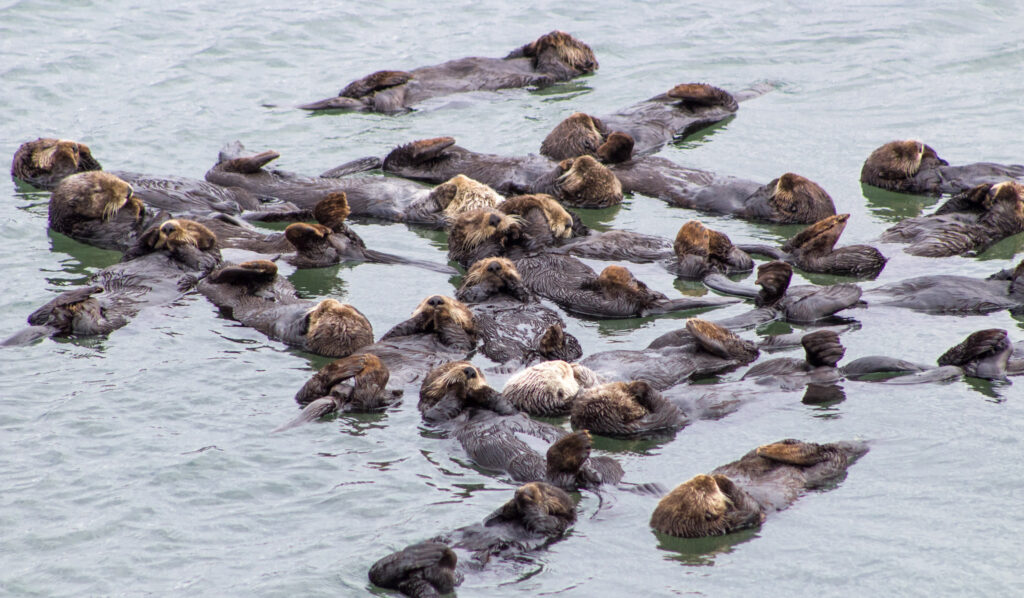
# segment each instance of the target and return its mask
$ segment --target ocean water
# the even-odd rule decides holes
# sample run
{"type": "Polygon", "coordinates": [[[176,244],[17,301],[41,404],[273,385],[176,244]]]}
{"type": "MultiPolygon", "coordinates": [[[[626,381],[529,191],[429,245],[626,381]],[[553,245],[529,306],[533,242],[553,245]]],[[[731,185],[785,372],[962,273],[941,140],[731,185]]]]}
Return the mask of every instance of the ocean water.
{"type": "MultiPolygon", "coordinates": [[[[842,243],[870,242],[895,221],[933,208],[935,200],[864,190],[858,181],[861,163],[875,147],[895,138],[921,138],[952,164],[980,161],[1023,163],[1024,11],[1016,2],[856,3],[823,9],[821,3],[744,0],[723,6],[662,3],[331,3],[285,6],[273,2],[156,4],[8,1],[0,5],[0,156],[39,136],[84,141],[105,168],[202,178],[225,141],[280,151],[279,167],[308,174],[418,138],[451,135],[468,149],[513,155],[536,151],[550,127],[575,110],[603,114],[693,80],[733,90],[766,81],[774,91],[742,104],[736,117],[661,152],[683,164],[765,182],[789,170],[818,181],[851,218],[842,243]],[[512,90],[438,98],[405,115],[311,115],[293,106],[332,95],[350,80],[383,68],[412,68],[462,56],[500,56],[552,29],[567,30],[592,46],[602,66],[597,74],[541,91],[512,90]]],[[[369,565],[392,550],[480,520],[513,495],[511,481],[470,467],[455,442],[436,438],[421,426],[413,387],[401,407],[381,415],[343,417],[272,435],[268,432],[295,415],[294,392],[326,359],[304,354],[224,318],[200,295],[144,313],[106,339],[45,341],[0,352],[0,538],[0,594],[15,596],[365,596],[369,565]]],[[[596,439],[597,452],[618,457],[630,482],[673,486],[768,442],[790,437],[819,442],[858,438],[872,447],[834,490],[809,494],[755,531],[709,540],[666,541],[647,527],[656,498],[619,489],[579,494],[578,521],[566,537],[516,566],[497,566],[467,577],[459,596],[1021,595],[1024,379],[1009,385],[969,380],[906,387],[844,382],[845,400],[826,405],[804,405],[800,393],[763,393],[723,420],[696,422],[669,440],[629,442],[596,439]]],[[[0,337],[18,331],[30,311],[119,258],[47,231],[47,194],[10,182],[0,194],[0,337]]],[[[1006,328],[1015,342],[1024,339],[1021,320],[1005,312],[983,316],[938,316],[874,307],[849,313],[860,325],[842,336],[848,359],[879,353],[929,363],[976,329],[1006,328]]],[[[302,294],[350,301],[368,316],[379,336],[431,293],[453,294],[455,279],[410,267],[359,264],[291,274],[302,294]]],[[[881,246],[891,261],[874,285],[928,273],[988,274],[1015,264],[1024,238],[1017,235],[976,258],[915,259],[894,246],[881,246]]],[[[683,323],[685,315],[609,322],[566,317],[587,352],[638,347],[683,323]]],[[[696,214],[638,195],[620,207],[585,216],[590,223],[669,236],[696,214]]],[[[353,224],[371,248],[444,262],[444,236],[395,224],[353,224]]],[[[702,216],[737,242],[778,242],[799,229],[702,216]]],[[[653,288],[669,293],[702,292],[651,265],[630,267],[653,288]]],[[[716,319],[748,309],[738,304],[711,312],[716,319]]],[[[490,383],[500,389],[508,375],[491,374],[490,383]]]]}

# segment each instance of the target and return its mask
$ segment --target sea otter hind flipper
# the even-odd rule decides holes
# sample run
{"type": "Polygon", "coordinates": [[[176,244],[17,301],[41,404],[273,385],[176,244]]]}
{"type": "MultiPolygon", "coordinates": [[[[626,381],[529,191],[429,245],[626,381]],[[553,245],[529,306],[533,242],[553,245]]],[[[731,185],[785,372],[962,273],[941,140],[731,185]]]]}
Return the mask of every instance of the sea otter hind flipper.
{"type": "Polygon", "coordinates": [[[219,167],[226,172],[234,172],[244,174],[252,174],[258,172],[268,163],[280,157],[278,152],[272,150],[269,150],[250,156],[237,157],[221,162],[219,167]]]}
{"type": "Polygon", "coordinates": [[[103,292],[103,287],[97,286],[87,286],[62,293],[52,300],[29,315],[27,320],[30,325],[37,326],[47,325],[54,310],[58,308],[69,307],[87,300],[94,295],[103,292]]]}
{"type": "Polygon", "coordinates": [[[395,167],[417,165],[436,158],[445,150],[454,145],[456,141],[453,137],[438,137],[433,138],[417,140],[398,147],[391,151],[385,158],[383,162],[384,169],[388,170],[395,167]]]}
{"type": "Polygon", "coordinates": [[[314,206],[313,215],[318,223],[329,228],[337,233],[345,227],[345,222],[351,211],[345,192],[330,192],[314,206]]]}
{"type": "Polygon", "coordinates": [[[277,433],[283,431],[317,420],[338,410],[338,400],[334,397],[322,397],[311,402],[303,408],[299,415],[288,422],[277,427],[270,433],[277,433]]]}
{"type": "Polygon", "coordinates": [[[733,111],[738,110],[738,104],[734,97],[724,90],[706,83],[686,83],[676,85],[665,94],[678,102],[682,107],[689,109],[712,107],[720,107],[726,110],[733,111]]]}
{"type": "Polygon", "coordinates": [[[700,308],[715,307],[736,303],[740,300],[735,298],[714,296],[698,297],[688,296],[674,299],[666,299],[657,301],[647,308],[643,310],[641,316],[655,315],[700,308]]]}
{"type": "Polygon", "coordinates": [[[384,557],[373,564],[369,572],[369,580],[374,584],[383,588],[396,589],[410,596],[419,597],[438,596],[452,592],[462,581],[462,576],[456,570],[457,556],[446,544],[434,541],[428,541],[411,545],[400,551],[384,557]]]}
{"type": "Polygon", "coordinates": [[[697,318],[689,318],[685,324],[686,329],[693,335],[704,350],[723,359],[738,359],[750,362],[758,356],[758,350],[754,344],[739,337],[729,329],[718,324],[697,318]]]}
{"type": "Polygon", "coordinates": [[[813,465],[823,460],[825,456],[820,445],[813,443],[806,443],[792,438],[761,446],[756,449],[756,454],[763,458],[782,463],[798,466],[808,466],[813,465]]]}
{"type": "Polygon", "coordinates": [[[409,72],[388,70],[380,70],[350,83],[337,94],[341,97],[357,99],[367,96],[379,91],[404,84],[410,80],[412,76],[409,72]]]}
{"type": "Polygon", "coordinates": [[[369,156],[350,161],[325,171],[319,175],[322,178],[338,178],[357,173],[380,169],[383,164],[383,160],[375,156],[369,156]]]}

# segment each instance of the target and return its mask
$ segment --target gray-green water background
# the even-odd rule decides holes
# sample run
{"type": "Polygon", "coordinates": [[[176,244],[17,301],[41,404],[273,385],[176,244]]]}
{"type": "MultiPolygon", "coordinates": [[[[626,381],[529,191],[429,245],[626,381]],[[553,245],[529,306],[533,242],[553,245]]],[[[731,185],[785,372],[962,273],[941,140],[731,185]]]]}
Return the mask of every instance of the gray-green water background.
{"type": "MultiPolygon", "coordinates": [[[[825,7],[821,2],[645,3],[412,2],[362,3],[190,2],[186,3],[81,2],[5,2],[0,11],[0,157],[41,135],[86,142],[105,168],[201,178],[224,142],[240,138],[250,149],[281,151],[279,167],[309,174],[417,138],[452,134],[467,148],[506,154],[535,152],[548,129],[575,110],[603,114],[691,80],[733,89],[768,80],[778,89],[742,106],[736,118],[661,153],[683,164],[765,182],[789,170],[821,183],[851,218],[843,243],[871,242],[892,222],[934,206],[933,200],[862,191],[859,168],[872,149],[894,138],[926,140],[949,162],[1024,162],[1024,15],[1017,2],[854,2],[825,7]],[[498,56],[557,27],[590,43],[602,63],[596,75],[534,94],[522,90],[441,98],[408,115],[309,115],[291,106],[331,95],[352,79],[382,68],[413,68],[467,55],[498,56]]],[[[332,596],[365,594],[369,564],[394,549],[479,520],[511,496],[513,484],[463,465],[458,446],[422,433],[413,388],[402,407],[383,416],[346,417],[274,435],[267,432],[296,414],[292,395],[324,359],[309,357],[222,318],[204,298],[192,295],[173,306],[146,312],[105,340],[49,341],[0,353],[0,594],[16,596],[332,596]]],[[[845,383],[846,400],[828,407],[803,405],[799,393],[766,395],[721,421],[696,423],[666,443],[597,442],[598,448],[621,459],[629,481],[673,485],[785,436],[815,441],[866,438],[873,448],[836,490],[810,495],[742,537],[661,545],[646,524],[657,499],[619,491],[581,495],[578,521],[569,536],[520,569],[500,568],[467,578],[459,596],[776,595],[1020,595],[1024,469],[1021,440],[1024,379],[1008,387],[973,380],[908,388],[845,383]]],[[[118,257],[86,247],[46,230],[46,195],[6,184],[0,204],[0,337],[20,329],[30,311],[118,257]]],[[[369,317],[378,335],[404,318],[424,295],[454,292],[448,277],[406,267],[358,264],[291,275],[301,293],[350,301],[369,317]]],[[[880,353],[928,363],[974,330],[999,326],[1021,341],[1021,322],[1006,313],[953,318],[874,308],[853,313],[863,326],[843,336],[848,358],[880,353]]],[[[934,272],[986,275],[1014,264],[1021,237],[1002,242],[979,258],[922,259],[884,247],[891,260],[876,284],[934,272]]],[[[664,318],[650,321],[569,321],[587,351],[641,346],[683,321],[664,318]]],[[[641,196],[589,221],[670,236],[694,214],[641,196]]],[[[360,224],[354,227],[373,248],[443,262],[443,237],[394,224],[360,224]]],[[[701,219],[740,242],[778,241],[796,230],[711,217],[701,219]]],[[[678,292],[672,277],[653,264],[633,270],[659,291],[678,292]]],[[[713,316],[740,314],[748,306],[730,306],[713,316]]],[[[489,377],[500,390],[506,376],[489,377]]]]}

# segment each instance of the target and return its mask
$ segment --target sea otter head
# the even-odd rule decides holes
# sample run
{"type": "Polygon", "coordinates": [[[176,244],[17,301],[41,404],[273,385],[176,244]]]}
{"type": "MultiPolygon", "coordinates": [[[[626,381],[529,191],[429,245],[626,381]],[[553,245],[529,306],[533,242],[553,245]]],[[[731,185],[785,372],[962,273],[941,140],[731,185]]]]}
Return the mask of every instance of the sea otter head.
{"type": "Polygon", "coordinates": [[[690,220],[681,226],[674,241],[673,248],[678,259],[683,260],[689,255],[704,261],[709,255],[710,232],[702,223],[696,220],[690,220]]]}
{"type": "Polygon", "coordinates": [[[811,224],[836,213],[833,201],[827,192],[811,180],[793,173],[786,173],[761,188],[747,199],[746,210],[750,215],[759,219],[782,224],[811,224]]]}
{"type": "Polygon", "coordinates": [[[413,312],[412,317],[418,324],[419,332],[436,332],[453,325],[475,339],[477,331],[474,318],[471,311],[461,302],[446,296],[434,295],[423,300],[413,312]]]}
{"type": "Polygon", "coordinates": [[[779,260],[760,265],[757,270],[757,278],[754,283],[762,287],[755,301],[755,305],[761,307],[774,305],[778,300],[782,298],[788,288],[792,275],[792,267],[788,264],[779,260]]]}
{"type": "Polygon", "coordinates": [[[447,218],[452,219],[463,213],[474,209],[485,208],[494,208],[504,199],[489,186],[460,174],[433,188],[431,195],[438,207],[447,218]]]}
{"type": "Polygon", "coordinates": [[[625,132],[614,131],[608,135],[604,142],[598,148],[596,154],[599,160],[606,164],[615,164],[629,161],[632,157],[635,142],[632,136],[625,132]]]}
{"type": "Polygon", "coordinates": [[[27,319],[30,324],[36,326],[48,326],[56,329],[56,334],[70,335],[75,334],[86,335],[103,334],[115,327],[107,318],[104,309],[94,295],[102,293],[104,288],[98,286],[89,286],[65,292],[41,308],[32,313],[27,319]]]}
{"type": "Polygon", "coordinates": [[[575,207],[588,208],[602,208],[620,204],[623,198],[621,183],[609,169],[591,156],[586,155],[561,161],[558,166],[561,173],[556,180],[555,185],[558,200],[575,207]]]}
{"type": "Polygon", "coordinates": [[[831,252],[844,230],[850,214],[837,214],[820,220],[803,230],[793,237],[782,246],[783,251],[806,253],[816,255],[823,255],[831,252]]]}
{"type": "Polygon", "coordinates": [[[1008,360],[1013,351],[1013,346],[1009,339],[1006,331],[1001,329],[987,329],[972,333],[964,341],[950,349],[938,359],[938,366],[957,366],[962,368],[967,375],[980,378],[1001,380],[1006,378],[1006,369],[1008,360]]]}
{"type": "Polygon", "coordinates": [[[584,155],[596,156],[598,148],[604,142],[603,125],[597,118],[581,112],[576,112],[565,119],[554,128],[543,141],[540,150],[541,154],[553,160],[559,161],[584,155]]]}
{"type": "Polygon", "coordinates": [[[588,430],[578,430],[561,438],[550,446],[546,454],[547,467],[549,474],[558,473],[574,473],[578,471],[590,456],[592,445],[592,439],[588,430]]]}
{"type": "Polygon", "coordinates": [[[654,293],[641,281],[635,278],[631,271],[622,266],[610,265],[605,268],[595,280],[584,283],[584,287],[601,293],[608,298],[626,298],[644,305],[653,300],[654,293]]]}
{"type": "Polygon", "coordinates": [[[51,188],[64,178],[77,173],[101,169],[100,164],[92,157],[90,149],[84,144],[68,140],[48,138],[40,138],[34,141],[22,144],[16,152],[12,162],[11,175],[41,188],[51,188]]]}
{"type": "MultiPolygon", "coordinates": [[[[532,415],[549,416],[563,415],[569,412],[573,399],[581,389],[594,383],[593,379],[585,376],[578,376],[574,366],[564,361],[557,360],[542,362],[518,372],[508,380],[502,392],[504,397],[517,408],[532,415]]],[[[586,367],[575,364],[576,367],[591,373],[586,367]]]]}
{"type": "Polygon", "coordinates": [[[513,51],[506,58],[519,58],[523,57],[532,58],[534,69],[554,76],[556,81],[569,79],[584,74],[592,72],[598,68],[598,62],[590,47],[567,33],[557,30],[541,36],[536,40],[513,51]]]}
{"type": "Polygon", "coordinates": [[[457,400],[460,407],[476,404],[482,406],[486,404],[487,396],[494,393],[489,387],[484,372],[467,361],[452,361],[439,366],[433,369],[426,375],[421,384],[420,391],[419,410],[423,412],[436,405],[448,395],[457,400]]]}
{"type": "Polygon", "coordinates": [[[1004,233],[1013,234],[1024,230],[1024,184],[1013,181],[1005,181],[991,186],[983,203],[988,209],[985,215],[981,218],[981,222],[1004,233]]]}
{"type": "Polygon", "coordinates": [[[919,175],[923,176],[929,171],[941,166],[945,166],[949,163],[939,158],[934,149],[920,141],[914,140],[900,140],[887,143],[873,151],[863,165],[860,178],[861,182],[892,191],[929,191],[929,189],[917,189],[913,179],[919,175]]]}
{"type": "Polygon", "coordinates": [[[801,344],[805,351],[806,360],[812,367],[835,367],[845,354],[845,349],[842,345],[836,332],[829,330],[820,330],[804,335],[801,339],[801,344]]]}
{"type": "Polygon", "coordinates": [[[570,423],[574,429],[586,428],[601,433],[610,433],[621,432],[628,426],[652,413],[660,405],[650,401],[656,393],[645,380],[629,382],[614,382],[597,385],[586,389],[572,402],[570,423]]]}
{"type": "Polygon", "coordinates": [[[679,106],[692,111],[707,108],[715,107],[734,112],[738,109],[738,103],[732,95],[721,89],[706,83],[687,83],[677,85],[666,93],[668,97],[676,101],[679,106]]]}
{"type": "Polygon", "coordinates": [[[184,219],[171,219],[153,227],[143,234],[142,241],[153,250],[162,250],[175,251],[185,247],[193,247],[201,251],[207,251],[215,248],[217,244],[217,238],[207,227],[195,221],[184,219]]]}
{"type": "Polygon", "coordinates": [[[415,544],[380,559],[371,566],[368,577],[373,584],[387,589],[398,590],[408,595],[419,596],[438,596],[450,594],[463,580],[463,575],[456,569],[457,561],[457,554],[444,543],[436,541],[428,541],[415,544]]]}
{"type": "Polygon", "coordinates": [[[575,506],[570,496],[560,488],[544,482],[530,482],[518,488],[513,499],[501,507],[485,520],[484,525],[488,527],[500,524],[514,524],[522,526],[527,532],[545,537],[558,537],[576,520],[575,506]]]}
{"type": "Polygon", "coordinates": [[[691,318],[686,321],[685,327],[695,338],[703,350],[723,359],[736,360],[746,364],[755,360],[760,353],[754,344],[739,337],[729,329],[715,323],[698,318],[691,318]]]}
{"type": "Polygon", "coordinates": [[[123,213],[136,222],[141,219],[145,211],[143,202],[134,195],[132,187],[126,182],[115,175],[101,171],[90,171],[68,176],[59,184],[51,197],[50,204],[51,225],[57,221],[76,220],[92,220],[111,221],[123,213]]]}
{"type": "Polygon", "coordinates": [[[678,486],[661,499],[650,520],[650,526],[659,532],[673,536],[690,538],[721,535],[761,524],[765,514],[752,498],[725,476],[699,474],[688,481],[678,486]]]}
{"type": "Polygon", "coordinates": [[[513,263],[506,258],[498,257],[490,257],[478,261],[473,264],[456,295],[459,300],[472,303],[481,302],[492,296],[499,294],[505,294],[521,301],[529,300],[530,294],[522,285],[521,278],[513,263]]]}
{"type": "Polygon", "coordinates": [[[449,233],[449,255],[465,267],[482,258],[504,254],[509,248],[518,243],[521,238],[522,227],[518,217],[512,216],[492,208],[469,210],[457,216],[451,226],[449,233]]]}
{"type": "Polygon", "coordinates": [[[305,348],[311,352],[331,357],[345,357],[362,347],[373,343],[373,332],[370,322],[356,309],[350,305],[341,303],[334,299],[327,298],[323,300],[307,312],[306,319],[305,348]]]}
{"type": "Polygon", "coordinates": [[[571,237],[573,233],[573,217],[550,195],[539,193],[538,194],[514,196],[502,202],[497,208],[504,213],[519,217],[524,223],[525,233],[529,236],[540,238],[549,236],[558,239],[563,239],[571,237]],[[544,230],[534,231],[534,222],[541,226],[544,230]]]}

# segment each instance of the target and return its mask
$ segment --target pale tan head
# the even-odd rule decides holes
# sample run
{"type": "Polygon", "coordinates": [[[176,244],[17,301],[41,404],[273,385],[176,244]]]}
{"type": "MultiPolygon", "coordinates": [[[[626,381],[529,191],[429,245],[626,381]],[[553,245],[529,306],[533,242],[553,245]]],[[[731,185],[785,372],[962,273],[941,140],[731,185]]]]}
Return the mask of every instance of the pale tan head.
{"type": "Polygon", "coordinates": [[[56,203],[70,208],[77,217],[107,221],[111,220],[123,210],[137,220],[144,213],[144,207],[142,201],[135,197],[131,185],[115,175],[101,171],[89,171],[68,176],[58,186],[51,199],[51,205],[56,203]]]}
{"type": "Polygon", "coordinates": [[[562,173],[557,180],[558,199],[572,206],[587,208],[601,208],[621,204],[623,197],[622,186],[617,177],[604,165],[591,156],[586,155],[564,160],[558,163],[562,173]]]}
{"type": "Polygon", "coordinates": [[[482,370],[467,361],[453,361],[441,365],[431,370],[425,377],[421,384],[419,407],[421,411],[436,404],[451,392],[460,399],[465,400],[488,388],[487,380],[482,370]]]}
{"type": "Polygon", "coordinates": [[[458,246],[464,250],[471,250],[489,241],[499,241],[520,226],[518,217],[508,215],[493,208],[485,208],[472,210],[459,214],[455,219],[451,227],[449,244],[458,246]]]}
{"type": "Polygon", "coordinates": [[[502,395],[517,408],[533,415],[555,415],[567,413],[573,399],[583,386],[581,384],[572,365],[564,361],[557,360],[540,363],[525,369],[512,376],[507,382],[502,395]]]}
{"type": "Polygon", "coordinates": [[[697,537],[726,533],[725,530],[708,534],[708,530],[722,529],[721,525],[732,503],[728,496],[720,489],[714,476],[699,474],[674,489],[660,501],[651,518],[650,525],[656,530],[669,535],[681,537],[697,537]]]}
{"type": "Polygon", "coordinates": [[[683,224],[678,232],[674,242],[674,251],[677,256],[692,255],[700,257],[707,257],[709,254],[709,243],[710,237],[709,230],[700,222],[696,220],[691,220],[683,224]]]}
{"type": "Polygon", "coordinates": [[[149,236],[148,240],[150,245],[153,249],[173,249],[185,246],[192,246],[204,251],[214,248],[217,243],[216,235],[205,226],[195,221],[184,219],[173,219],[166,221],[159,225],[155,235],[149,236]]]}
{"type": "Polygon", "coordinates": [[[492,284],[498,287],[510,284],[517,284],[521,282],[521,278],[512,261],[502,257],[490,257],[479,260],[472,265],[463,283],[463,288],[467,288],[482,284],[492,284]]]}
{"type": "Polygon", "coordinates": [[[482,208],[495,208],[504,198],[488,186],[464,175],[459,174],[438,186],[430,193],[447,218],[453,218],[467,211],[482,208]]]}
{"type": "Polygon", "coordinates": [[[329,298],[321,301],[307,313],[306,347],[309,351],[331,357],[345,357],[360,348],[373,343],[373,333],[371,324],[357,309],[350,305],[329,298]]]}
{"type": "Polygon", "coordinates": [[[569,238],[572,234],[572,228],[573,222],[572,217],[558,201],[549,194],[540,194],[522,195],[514,196],[504,201],[498,206],[499,210],[505,213],[523,218],[532,210],[539,210],[543,215],[554,238],[569,238]]]}
{"type": "Polygon", "coordinates": [[[412,313],[413,318],[422,317],[429,323],[425,331],[432,331],[437,330],[447,322],[452,322],[467,332],[475,334],[475,323],[472,313],[464,304],[457,300],[446,296],[434,295],[423,300],[412,313]]]}
{"type": "Polygon", "coordinates": [[[571,115],[558,124],[548,135],[542,143],[540,153],[545,156],[554,160],[562,160],[583,155],[595,155],[599,146],[603,143],[604,136],[601,131],[602,127],[599,120],[585,113],[577,112],[571,115]]]}

